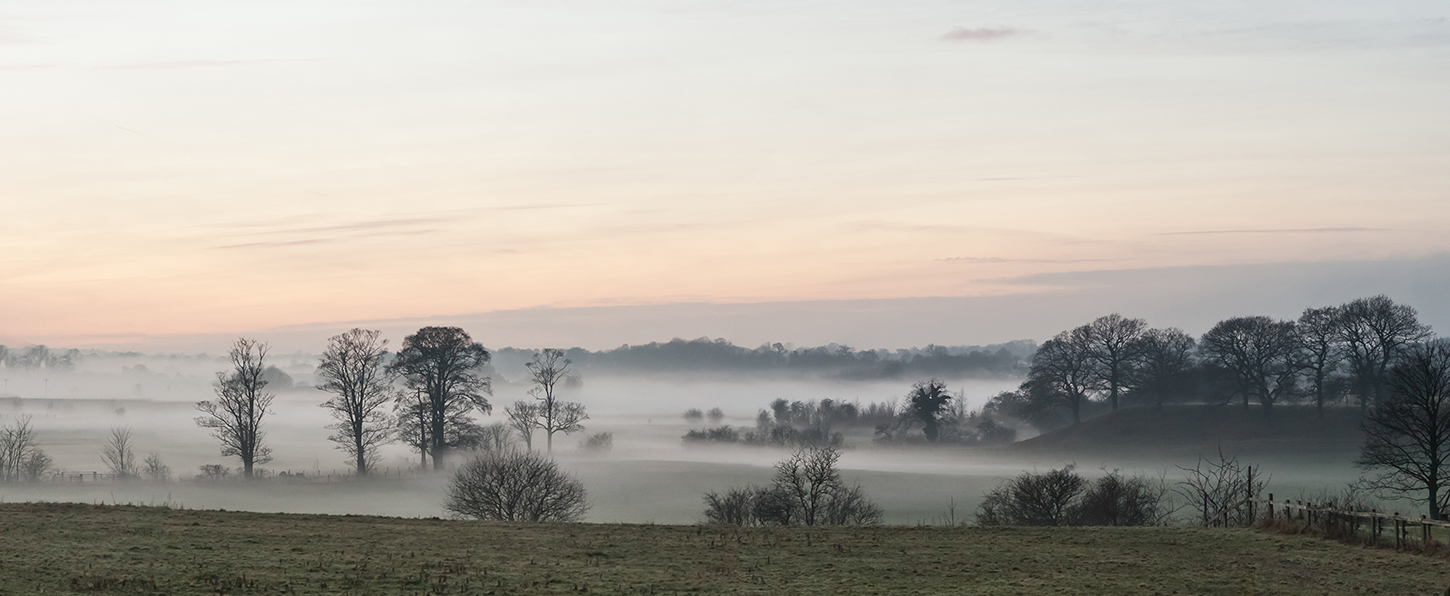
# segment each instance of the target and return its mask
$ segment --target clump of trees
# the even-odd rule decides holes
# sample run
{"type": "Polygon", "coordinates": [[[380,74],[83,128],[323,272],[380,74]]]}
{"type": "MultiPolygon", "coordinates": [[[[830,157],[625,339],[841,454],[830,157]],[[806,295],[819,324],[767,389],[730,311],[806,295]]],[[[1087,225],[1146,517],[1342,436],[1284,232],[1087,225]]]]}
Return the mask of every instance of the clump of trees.
{"type": "Polygon", "coordinates": [[[1307,309],[1295,320],[1278,320],[1262,316],[1235,317],[1221,321],[1196,339],[1179,329],[1152,329],[1142,320],[1111,314],[1060,333],[1038,347],[1030,362],[1026,381],[1016,391],[1000,394],[990,401],[985,411],[1027,422],[1044,431],[1079,423],[1092,412],[1136,404],[1160,407],[1173,400],[1226,404],[1237,400],[1246,408],[1256,403],[1269,420],[1276,406],[1286,404],[1313,404],[1322,416],[1325,407],[1336,402],[1357,402],[1362,409],[1384,402],[1390,392],[1390,372],[1412,347],[1433,337],[1430,328],[1418,321],[1416,310],[1382,295],[1353,300],[1342,305],[1307,309]]]}
{"type": "Polygon", "coordinates": [[[445,506],[448,511],[460,517],[484,520],[531,522],[572,522],[581,520],[589,508],[586,490],[580,481],[559,469],[552,459],[531,451],[507,450],[492,453],[470,460],[457,470],[450,481],[445,506]]]}
{"type": "Polygon", "coordinates": [[[1015,440],[1016,430],[999,423],[988,410],[969,411],[963,392],[951,393],[944,382],[938,379],[916,382],[906,396],[904,407],[889,423],[876,425],[877,442],[917,442],[977,445],[1007,443],[1015,440]],[[913,434],[917,425],[921,426],[921,435],[913,434]]]}
{"type": "Polygon", "coordinates": [[[0,428],[0,482],[35,481],[44,477],[52,468],[52,460],[41,447],[29,417],[18,417],[9,425],[0,428]]]}
{"type": "Polygon", "coordinates": [[[1140,476],[1126,476],[1115,470],[1096,480],[1087,479],[1077,473],[1073,464],[1043,473],[1026,472],[1015,478],[1005,480],[987,494],[975,515],[978,525],[1060,526],[1148,526],[1165,524],[1173,511],[1168,485],[1163,479],[1140,476]]]}
{"type": "Polygon", "coordinates": [[[840,454],[835,447],[826,446],[801,449],[776,465],[772,484],[765,487],[748,486],[729,489],[722,493],[710,492],[704,496],[706,523],[743,526],[850,526],[881,524],[883,512],[877,504],[866,496],[859,485],[847,485],[842,478],[838,466],[840,454]]]}

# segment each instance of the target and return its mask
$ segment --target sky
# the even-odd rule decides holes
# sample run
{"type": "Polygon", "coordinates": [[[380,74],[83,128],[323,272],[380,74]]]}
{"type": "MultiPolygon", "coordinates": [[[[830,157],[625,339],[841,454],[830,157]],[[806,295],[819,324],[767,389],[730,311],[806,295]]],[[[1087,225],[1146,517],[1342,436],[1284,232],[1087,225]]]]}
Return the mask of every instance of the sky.
{"type": "Polygon", "coordinates": [[[196,2],[0,0],[0,343],[136,349],[221,349],[237,333],[275,338],[281,348],[302,349],[352,325],[463,324],[486,345],[609,347],[678,336],[890,347],[1043,339],[1063,327],[1113,310],[1201,332],[1217,318],[1242,314],[1293,316],[1304,307],[1384,292],[1450,327],[1450,7],[1430,1],[857,1],[196,2]]]}

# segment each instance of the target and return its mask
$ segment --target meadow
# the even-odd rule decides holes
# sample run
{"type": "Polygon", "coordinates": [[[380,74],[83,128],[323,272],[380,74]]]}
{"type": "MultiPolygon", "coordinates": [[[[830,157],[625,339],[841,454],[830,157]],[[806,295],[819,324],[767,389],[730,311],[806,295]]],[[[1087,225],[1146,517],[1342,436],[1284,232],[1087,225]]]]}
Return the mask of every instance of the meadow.
{"type": "Polygon", "coordinates": [[[1054,528],[906,527],[747,529],[701,526],[598,524],[503,524],[452,520],[230,512],[149,507],[64,504],[0,504],[0,594],[515,594],[582,593],[609,594],[1145,594],[1441,594],[1450,583],[1450,563],[1441,558],[1350,546],[1306,536],[1277,534],[1251,529],[1155,528],[1054,528]]]}

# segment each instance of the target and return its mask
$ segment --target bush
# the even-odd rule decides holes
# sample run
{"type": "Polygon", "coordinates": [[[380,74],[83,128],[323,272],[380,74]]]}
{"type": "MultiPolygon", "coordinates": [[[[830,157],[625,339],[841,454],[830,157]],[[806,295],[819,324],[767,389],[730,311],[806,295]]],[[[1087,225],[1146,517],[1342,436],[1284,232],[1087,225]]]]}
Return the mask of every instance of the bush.
{"type": "Polygon", "coordinates": [[[977,513],[977,524],[983,525],[1062,526],[1072,525],[1091,526],[1142,526],[1163,524],[1171,511],[1167,498],[1168,486],[1163,480],[1139,476],[1125,477],[1116,470],[1095,481],[1089,481],[1076,474],[1071,464],[1061,469],[1042,473],[1026,473],[1004,482],[988,493],[977,513]]]}
{"type": "Polygon", "coordinates": [[[606,453],[612,450],[612,433],[608,432],[603,432],[590,435],[578,445],[581,451],[595,453],[606,453]]]}
{"type": "Polygon", "coordinates": [[[728,425],[714,428],[699,430],[691,430],[682,438],[687,442],[706,442],[735,443],[740,441],[740,434],[728,425]]]}
{"type": "Polygon", "coordinates": [[[700,410],[696,408],[690,408],[684,413],[683,418],[690,423],[698,423],[704,420],[704,413],[700,410]]]}
{"type": "Polygon", "coordinates": [[[704,497],[706,508],[704,512],[707,524],[750,526],[828,525],[835,526],[880,524],[883,510],[866,496],[859,486],[846,486],[842,480],[836,465],[840,454],[834,447],[804,448],[776,465],[775,479],[772,486],[733,488],[723,493],[709,492],[704,497]]]}
{"type": "Polygon", "coordinates": [[[492,453],[469,461],[456,472],[450,481],[445,508],[456,516],[484,520],[542,522],[571,522],[580,520],[589,509],[585,488],[579,480],[561,471],[553,460],[532,452],[508,451],[492,453]]]}

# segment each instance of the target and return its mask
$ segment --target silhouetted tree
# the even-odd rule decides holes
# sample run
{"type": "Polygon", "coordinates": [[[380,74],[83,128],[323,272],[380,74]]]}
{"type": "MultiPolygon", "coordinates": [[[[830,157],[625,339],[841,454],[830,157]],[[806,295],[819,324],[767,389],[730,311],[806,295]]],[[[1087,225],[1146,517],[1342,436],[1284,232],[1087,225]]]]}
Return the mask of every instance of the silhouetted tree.
{"type": "Polygon", "coordinates": [[[447,453],[450,449],[461,446],[454,439],[468,437],[458,426],[469,421],[468,414],[476,409],[486,413],[492,409],[485,395],[491,393],[490,378],[481,372],[490,360],[490,353],[458,327],[425,327],[405,338],[401,349],[387,370],[403,379],[412,396],[421,397],[426,416],[426,428],[421,430],[431,444],[429,448],[435,469],[443,469],[447,453]]]}
{"type": "Polygon", "coordinates": [[[1318,416],[1322,419],[1324,415],[1324,408],[1335,374],[1342,366],[1341,348],[1338,338],[1340,334],[1339,327],[1343,318],[1341,311],[1335,307],[1308,308],[1301,315],[1296,324],[1304,376],[1315,403],[1318,416]]]}
{"type": "Polygon", "coordinates": [[[579,480],[560,470],[554,461],[538,453],[506,450],[489,454],[469,461],[456,472],[450,483],[445,508],[458,516],[484,520],[527,522],[571,522],[581,520],[589,507],[585,488],[579,480]]]}
{"type": "Polygon", "coordinates": [[[212,430],[213,436],[222,443],[222,456],[237,456],[242,460],[244,477],[252,479],[255,465],[271,461],[270,448],[264,444],[265,434],[262,430],[262,423],[274,396],[266,387],[267,382],[263,378],[264,360],[268,350],[268,345],[246,337],[237,339],[229,353],[232,370],[219,372],[213,388],[218,398],[214,401],[201,401],[195,405],[204,415],[195,419],[198,425],[212,430]]]}
{"type": "Polygon", "coordinates": [[[1427,504],[1431,519],[1442,520],[1442,513],[1450,503],[1450,491],[1445,490],[1450,477],[1450,341],[1441,340],[1410,348],[1402,360],[1390,371],[1390,394],[1384,403],[1369,410],[1362,425],[1368,438],[1356,463],[1362,468],[1380,471],[1379,475],[1367,480],[1371,487],[1382,493],[1427,504]]]}
{"type": "Polygon", "coordinates": [[[915,383],[907,396],[903,415],[910,420],[920,420],[923,424],[923,432],[929,441],[935,442],[939,436],[939,416],[948,406],[954,397],[948,391],[945,383],[937,379],[932,379],[915,383]]]}
{"type": "Polygon", "coordinates": [[[137,477],[139,472],[134,452],[131,429],[127,428],[113,428],[106,444],[102,450],[102,459],[116,480],[125,481],[137,477]]]}
{"type": "Polygon", "coordinates": [[[1296,384],[1299,367],[1299,345],[1294,323],[1290,321],[1274,321],[1266,316],[1232,318],[1218,323],[1203,336],[1200,346],[1205,357],[1233,373],[1239,385],[1244,407],[1248,407],[1250,396],[1256,396],[1263,407],[1266,418],[1272,416],[1272,406],[1282,398],[1292,394],[1296,384]]]}
{"type": "Polygon", "coordinates": [[[532,433],[538,426],[538,404],[520,399],[511,406],[504,409],[509,423],[518,433],[525,443],[526,450],[532,451],[532,433]]]}
{"type": "Polygon", "coordinates": [[[566,379],[571,361],[565,358],[563,352],[557,349],[545,349],[534,355],[533,361],[527,364],[534,387],[529,391],[529,395],[535,398],[537,403],[536,416],[538,428],[546,433],[547,451],[551,453],[554,434],[561,432],[567,435],[583,430],[582,422],[588,418],[583,404],[562,401],[557,394],[557,385],[566,379]]]}
{"type": "Polygon", "coordinates": [[[31,424],[31,418],[27,416],[19,416],[12,423],[0,429],[0,482],[13,482],[21,480],[36,480],[49,467],[50,459],[41,449],[37,436],[31,424]]]}
{"type": "Polygon", "coordinates": [[[1073,464],[1044,473],[1025,472],[1016,478],[1006,481],[987,493],[977,512],[977,524],[985,525],[1058,526],[1071,524],[1073,509],[1079,497],[1088,487],[1090,483],[1075,473],[1073,464]]]}
{"type": "Polygon", "coordinates": [[[1133,369],[1133,383],[1135,392],[1145,397],[1160,409],[1168,399],[1187,394],[1191,387],[1196,367],[1194,356],[1196,343],[1193,337],[1176,328],[1162,329],[1149,329],[1140,336],[1134,350],[1137,362],[1133,369]]]}
{"type": "Polygon", "coordinates": [[[393,439],[395,424],[384,408],[395,399],[383,362],[386,355],[386,340],[381,340],[379,331],[356,328],[330,338],[316,372],[317,378],[323,382],[317,388],[334,395],[322,404],[338,422],[327,427],[336,431],[330,438],[347,454],[358,475],[366,476],[378,460],[377,448],[393,439]]]}
{"type": "Polygon", "coordinates": [[[1432,335],[1430,328],[1418,322],[1416,310],[1410,306],[1395,304],[1388,296],[1379,295],[1357,299],[1339,307],[1338,339],[1353,376],[1362,407],[1366,406],[1371,399],[1376,403],[1382,402],[1388,390],[1388,373],[1405,349],[1415,343],[1429,339],[1432,335]]]}
{"type": "Polygon", "coordinates": [[[818,526],[873,525],[881,523],[882,510],[864,494],[859,485],[845,485],[838,470],[839,451],[832,447],[805,447],[777,464],[773,484],[768,487],[748,487],[731,489],[723,493],[710,492],[705,495],[705,516],[708,523],[748,526],[782,526],[797,525],[818,526]]]}
{"type": "Polygon", "coordinates": [[[1060,333],[1040,346],[1033,358],[1027,382],[1030,395],[1037,400],[1049,400],[1067,407],[1071,412],[1073,425],[1081,423],[1081,407],[1090,397],[1090,392],[1100,387],[1101,380],[1100,363],[1093,353],[1087,328],[1081,327],[1060,333]]]}
{"type": "Polygon", "coordinates": [[[1141,319],[1126,318],[1114,313],[1097,319],[1086,325],[1083,335],[1090,353],[1097,363],[1098,384],[1107,391],[1111,411],[1118,409],[1120,395],[1133,377],[1133,368],[1138,360],[1138,351],[1142,346],[1140,341],[1147,328],[1146,322],[1141,319]]]}

